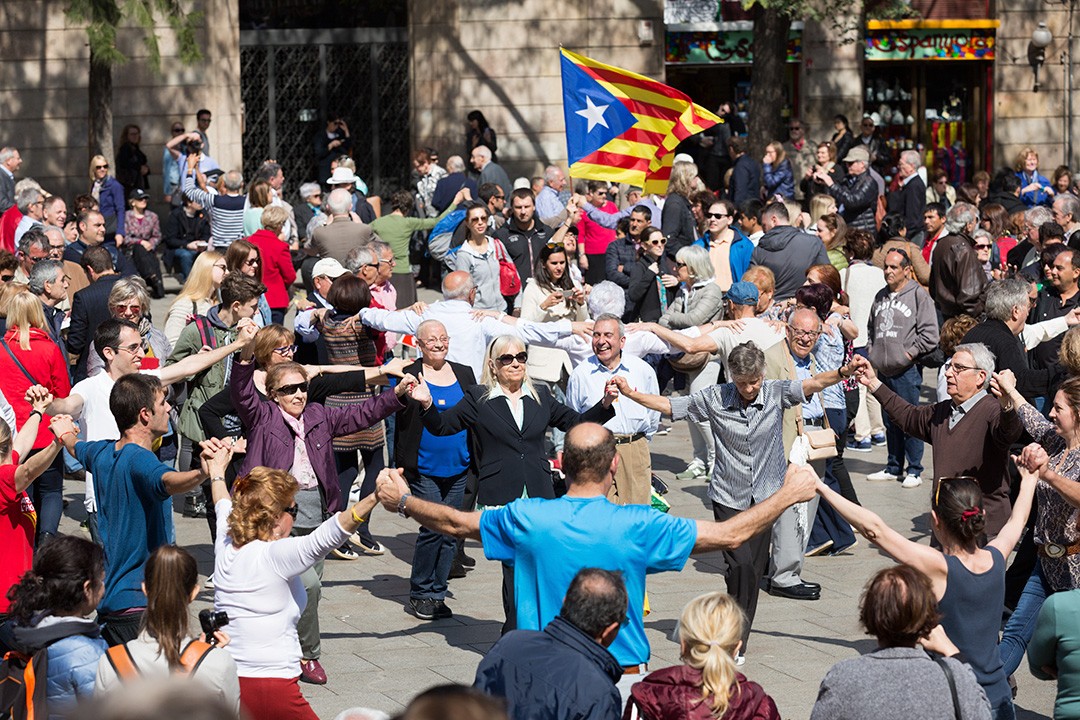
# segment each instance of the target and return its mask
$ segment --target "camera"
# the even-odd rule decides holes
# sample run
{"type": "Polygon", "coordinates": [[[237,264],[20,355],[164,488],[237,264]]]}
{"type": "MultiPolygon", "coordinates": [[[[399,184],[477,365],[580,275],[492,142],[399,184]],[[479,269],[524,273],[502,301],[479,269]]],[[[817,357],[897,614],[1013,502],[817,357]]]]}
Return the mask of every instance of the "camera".
{"type": "Polygon", "coordinates": [[[206,642],[211,645],[217,645],[217,640],[214,634],[224,626],[230,622],[226,611],[216,611],[209,609],[202,609],[199,614],[199,621],[206,638],[206,642]]]}
{"type": "Polygon", "coordinates": [[[201,153],[203,148],[203,144],[201,139],[197,140],[189,140],[186,142],[188,154],[196,154],[201,153]]]}

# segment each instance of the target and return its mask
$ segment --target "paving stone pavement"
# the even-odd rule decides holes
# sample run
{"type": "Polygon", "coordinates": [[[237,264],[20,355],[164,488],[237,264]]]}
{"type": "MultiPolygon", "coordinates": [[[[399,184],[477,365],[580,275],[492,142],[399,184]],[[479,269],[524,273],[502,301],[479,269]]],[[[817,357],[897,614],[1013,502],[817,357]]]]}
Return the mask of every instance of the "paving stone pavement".
{"type": "MultiPolygon", "coordinates": [[[[484,559],[478,542],[468,542],[467,551],[479,561],[466,579],[452,580],[447,603],[455,613],[452,619],[424,623],[404,611],[416,524],[379,509],[372,516],[373,533],[387,547],[387,554],[353,561],[327,560],[321,607],[323,663],[330,680],[326,686],[301,685],[318,716],[327,720],[350,706],[367,706],[394,713],[425,688],[447,682],[471,683],[478,661],[498,638],[502,620],[500,567],[484,559]]],[[[776,700],[783,718],[808,718],[822,677],[839,660],[872,650],[875,643],[858,626],[858,597],[868,577],[891,561],[860,537],[857,547],[838,556],[810,558],[806,561],[805,578],[823,584],[822,599],[815,602],[786,600],[762,594],[743,670],[776,700]]],[[[652,649],[652,669],[678,663],[678,644],[669,638],[683,605],[698,594],[724,588],[719,553],[694,555],[682,572],[650,576],[648,590],[652,612],[644,623],[652,649]]],[[[896,483],[870,483],[864,476],[884,466],[884,448],[875,448],[869,453],[847,452],[846,460],[861,501],[910,538],[927,539],[929,530],[930,483],[908,491],[896,483]]],[[[675,515],[711,520],[703,480],[675,481],[691,453],[686,423],[675,423],[669,435],[654,437],[652,444],[653,467],[672,489],[667,496],[675,515]]],[[[1019,684],[1018,719],[1051,717],[1055,684],[1032,679],[1024,664],[1015,676],[1019,684]]],[[[197,555],[204,576],[212,570],[212,549],[206,522],[175,515],[178,541],[197,555]]],[[[82,486],[68,482],[67,492],[72,501],[62,527],[66,532],[77,532],[82,486]]],[[[155,317],[165,317],[167,301],[155,301],[155,317]]],[[[202,592],[195,609],[212,602],[212,591],[202,592]]],[[[932,450],[927,447],[926,465],[932,467],[932,450]]]]}

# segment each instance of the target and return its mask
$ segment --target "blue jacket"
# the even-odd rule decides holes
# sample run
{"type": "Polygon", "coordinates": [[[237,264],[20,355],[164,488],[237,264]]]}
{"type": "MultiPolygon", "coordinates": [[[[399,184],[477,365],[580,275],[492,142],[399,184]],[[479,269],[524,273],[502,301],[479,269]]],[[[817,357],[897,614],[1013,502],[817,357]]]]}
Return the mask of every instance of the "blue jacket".
{"type": "MultiPolygon", "coordinates": [[[[1049,205],[1052,198],[1043,188],[1038,190],[1020,194],[1020,198],[1027,207],[1033,207],[1037,205],[1049,205]]],[[[1037,182],[1044,187],[1048,187],[1052,185],[1049,179],[1043,176],[1036,171],[1031,177],[1025,171],[1018,171],[1015,173],[1021,183],[1021,188],[1025,187],[1033,182],[1037,182]]]]}
{"type": "MultiPolygon", "coordinates": [[[[739,281],[750,265],[754,246],[747,236],[736,226],[732,226],[735,238],[729,251],[729,259],[733,281],[739,281]]],[[[707,233],[695,241],[693,245],[709,250],[711,244],[707,233]]]]}
{"type": "Polygon", "coordinates": [[[785,198],[790,199],[794,197],[794,177],[791,162],[787,158],[775,165],[767,163],[763,164],[763,184],[766,191],[766,197],[771,198],[775,195],[779,195],[785,198]]]}
{"type": "MultiPolygon", "coordinates": [[[[100,212],[107,222],[110,217],[115,217],[117,222],[115,234],[125,235],[125,211],[126,205],[123,186],[112,176],[107,176],[102,184],[99,195],[100,212]]],[[[111,244],[108,237],[105,244],[111,244]]]]}
{"type": "Polygon", "coordinates": [[[43,648],[47,648],[47,699],[49,720],[64,718],[76,701],[85,699],[93,694],[98,662],[109,646],[100,636],[97,623],[83,618],[46,616],[39,618],[35,617],[33,626],[13,626],[12,633],[17,648],[27,654],[32,654],[43,648]]]}
{"type": "Polygon", "coordinates": [[[503,636],[492,648],[478,666],[474,687],[491,695],[506,698],[510,720],[612,720],[621,717],[621,696],[615,684],[622,676],[622,667],[609,651],[559,615],[541,631],[515,630],[503,636]]]}

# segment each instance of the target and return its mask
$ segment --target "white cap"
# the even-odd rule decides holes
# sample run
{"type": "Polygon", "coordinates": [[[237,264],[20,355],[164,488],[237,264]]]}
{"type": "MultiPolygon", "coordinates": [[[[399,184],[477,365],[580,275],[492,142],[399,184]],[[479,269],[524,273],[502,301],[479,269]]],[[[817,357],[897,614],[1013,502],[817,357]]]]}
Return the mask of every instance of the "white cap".
{"type": "Polygon", "coordinates": [[[316,263],[312,270],[312,278],[324,276],[334,279],[349,272],[340,262],[333,258],[323,258],[316,263]]]}

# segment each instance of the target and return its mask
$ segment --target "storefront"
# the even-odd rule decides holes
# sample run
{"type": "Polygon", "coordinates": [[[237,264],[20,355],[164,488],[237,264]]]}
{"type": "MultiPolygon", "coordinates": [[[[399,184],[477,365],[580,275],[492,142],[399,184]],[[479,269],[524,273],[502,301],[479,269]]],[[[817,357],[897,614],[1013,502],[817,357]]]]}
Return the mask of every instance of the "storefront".
{"type": "Polygon", "coordinates": [[[970,181],[974,172],[990,167],[992,158],[993,118],[993,72],[997,20],[868,21],[864,51],[864,115],[874,119],[892,154],[890,170],[894,169],[900,152],[906,149],[920,150],[928,168],[944,168],[953,184],[970,181]]]}

